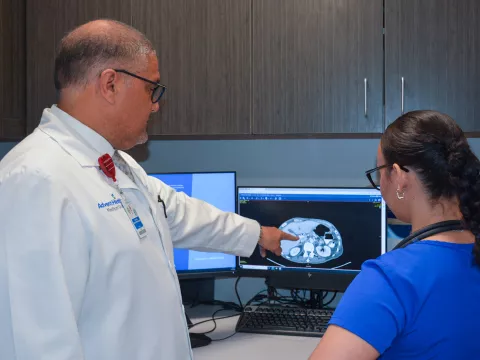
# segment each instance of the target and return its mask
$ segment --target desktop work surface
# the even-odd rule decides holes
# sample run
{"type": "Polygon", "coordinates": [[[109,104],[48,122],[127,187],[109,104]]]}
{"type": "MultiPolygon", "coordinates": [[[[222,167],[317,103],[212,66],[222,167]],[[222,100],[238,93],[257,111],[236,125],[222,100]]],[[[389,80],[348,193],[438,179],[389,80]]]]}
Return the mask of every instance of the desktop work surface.
{"type": "MultiPolygon", "coordinates": [[[[241,360],[257,360],[274,359],[278,360],[307,359],[311,354],[321,338],[313,337],[287,336],[279,335],[270,335],[247,333],[238,333],[227,339],[219,341],[212,341],[209,345],[193,349],[194,360],[214,360],[218,359],[241,360]]],[[[213,340],[227,337],[234,334],[236,324],[238,320],[239,316],[235,316],[226,319],[216,320],[217,326],[214,332],[207,334],[213,340]]],[[[215,309],[214,307],[203,307],[200,314],[196,311],[190,315],[193,323],[208,320],[215,309]]],[[[193,327],[191,331],[200,333],[211,330],[215,326],[212,321],[193,327]]],[[[216,316],[221,317],[235,313],[225,311],[216,316]]]]}

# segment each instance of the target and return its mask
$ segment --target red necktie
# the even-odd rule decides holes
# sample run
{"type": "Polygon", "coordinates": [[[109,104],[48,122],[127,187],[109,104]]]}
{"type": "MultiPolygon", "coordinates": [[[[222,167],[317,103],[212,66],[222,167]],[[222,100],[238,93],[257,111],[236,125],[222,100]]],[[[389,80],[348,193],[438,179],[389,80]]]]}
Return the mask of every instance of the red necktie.
{"type": "Polygon", "coordinates": [[[115,165],[110,155],[107,153],[98,158],[98,161],[100,168],[107,177],[110,178],[115,182],[116,182],[116,176],[115,178],[116,172],[115,165]]]}

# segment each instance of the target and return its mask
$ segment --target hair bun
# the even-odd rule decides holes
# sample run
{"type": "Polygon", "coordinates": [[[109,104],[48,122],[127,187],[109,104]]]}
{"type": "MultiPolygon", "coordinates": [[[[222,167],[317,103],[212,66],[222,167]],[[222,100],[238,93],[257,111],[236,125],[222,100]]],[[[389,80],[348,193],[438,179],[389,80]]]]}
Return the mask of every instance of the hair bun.
{"type": "Polygon", "coordinates": [[[469,149],[462,144],[455,144],[450,145],[447,150],[447,154],[446,159],[449,174],[458,177],[462,177],[465,168],[471,156],[469,149]]]}

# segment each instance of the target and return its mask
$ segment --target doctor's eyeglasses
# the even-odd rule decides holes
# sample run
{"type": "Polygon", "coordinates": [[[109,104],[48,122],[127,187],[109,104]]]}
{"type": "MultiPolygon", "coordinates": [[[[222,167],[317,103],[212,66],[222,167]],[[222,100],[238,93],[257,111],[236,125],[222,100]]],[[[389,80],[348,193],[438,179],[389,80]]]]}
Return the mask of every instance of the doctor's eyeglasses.
{"type": "MultiPolygon", "coordinates": [[[[369,181],[375,189],[380,190],[380,174],[379,170],[383,169],[384,168],[393,167],[393,165],[390,165],[386,164],[384,165],[378,166],[372,169],[366,171],[365,173],[369,181]]],[[[406,172],[409,172],[409,170],[403,166],[399,165],[400,169],[406,172]]]]}
{"type": "Polygon", "coordinates": [[[152,90],[152,92],[151,99],[152,103],[156,103],[160,100],[164,93],[166,89],[166,86],[154,81],[145,78],[125,70],[121,69],[112,69],[117,72],[123,73],[136,78],[142,80],[155,86],[152,90]]]}

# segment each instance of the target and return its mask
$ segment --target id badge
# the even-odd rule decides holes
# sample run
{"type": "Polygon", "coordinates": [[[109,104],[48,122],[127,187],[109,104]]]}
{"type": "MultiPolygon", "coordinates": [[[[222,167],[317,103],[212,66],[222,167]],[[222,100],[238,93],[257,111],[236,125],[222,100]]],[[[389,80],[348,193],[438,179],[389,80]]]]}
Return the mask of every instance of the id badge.
{"type": "Polygon", "coordinates": [[[124,191],[119,190],[122,200],[122,205],[134,228],[139,238],[142,239],[147,236],[147,232],[137,212],[131,203],[126,197],[123,192],[124,191]]]}

